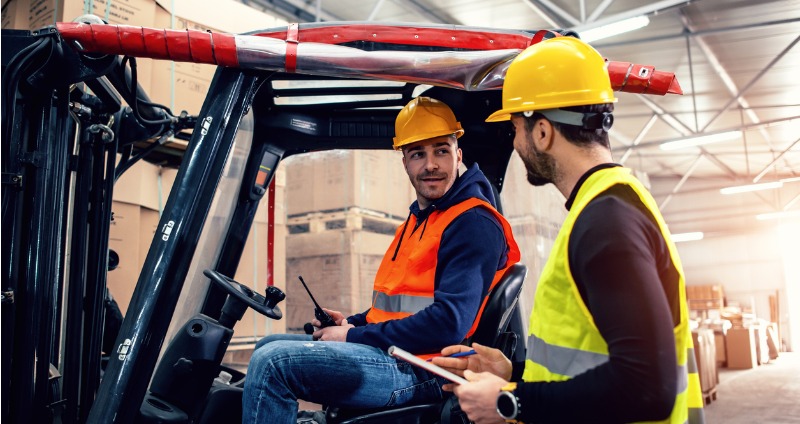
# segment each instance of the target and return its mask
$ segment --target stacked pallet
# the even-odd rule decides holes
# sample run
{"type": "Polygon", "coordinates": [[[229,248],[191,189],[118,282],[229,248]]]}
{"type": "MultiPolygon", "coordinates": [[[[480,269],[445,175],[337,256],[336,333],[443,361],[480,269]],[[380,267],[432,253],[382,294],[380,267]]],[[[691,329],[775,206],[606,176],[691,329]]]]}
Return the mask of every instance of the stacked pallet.
{"type": "Polygon", "coordinates": [[[716,347],[714,331],[710,329],[700,328],[692,331],[692,335],[695,357],[697,365],[701,388],[705,404],[708,404],[717,399],[716,390],[719,382],[716,355],[716,347]]]}
{"type": "Polygon", "coordinates": [[[287,184],[286,288],[285,315],[287,332],[301,333],[305,324],[313,318],[314,305],[297,277],[302,276],[318,303],[325,308],[340,311],[346,315],[362,312],[370,307],[375,275],[398,226],[402,224],[409,213],[408,208],[414,198],[414,191],[404,170],[400,154],[392,151],[333,151],[302,155],[286,160],[287,184]]]}
{"type": "Polygon", "coordinates": [[[724,306],[724,291],[721,285],[698,285],[696,286],[686,286],[686,291],[689,309],[697,311],[706,311],[711,310],[720,311],[724,306]]]}

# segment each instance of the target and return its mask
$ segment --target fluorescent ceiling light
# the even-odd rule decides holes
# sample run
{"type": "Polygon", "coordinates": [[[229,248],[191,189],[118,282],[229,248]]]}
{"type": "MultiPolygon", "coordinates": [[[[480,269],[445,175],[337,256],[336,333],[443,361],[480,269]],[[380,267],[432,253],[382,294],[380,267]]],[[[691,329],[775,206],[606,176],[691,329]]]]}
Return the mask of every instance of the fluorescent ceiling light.
{"type": "Polygon", "coordinates": [[[588,43],[636,30],[644,27],[648,25],[650,21],[647,16],[638,16],[588,30],[579,33],[581,39],[588,43]]]}
{"type": "Polygon", "coordinates": [[[728,187],[720,189],[720,194],[735,194],[763,190],[774,189],[782,187],[783,183],[782,181],[773,181],[775,182],[762,183],[728,187]]]}
{"type": "Polygon", "coordinates": [[[785,178],[778,180],[783,183],[796,182],[800,181],[800,177],[792,177],[788,178],[785,178]]]}
{"type": "Polygon", "coordinates": [[[789,218],[800,217],[800,210],[793,210],[791,211],[785,211],[769,213],[760,214],[756,216],[756,220],[765,220],[785,218],[789,218]]]}
{"type": "Polygon", "coordinates": [[[688,233],[671,234],[672,241],[676,243],[680,242],[693,241],[702,240],[704,236],[704,232],[690,232],[688,233]]]}
{"type": "Polygon", "coordinates": [[[660,149],[665,150],[673,150],[682,148],[702,145],[736,139],[742,136],[742,130],[734,130],[734,131],[684,138],[659,144],[660,149]]]}

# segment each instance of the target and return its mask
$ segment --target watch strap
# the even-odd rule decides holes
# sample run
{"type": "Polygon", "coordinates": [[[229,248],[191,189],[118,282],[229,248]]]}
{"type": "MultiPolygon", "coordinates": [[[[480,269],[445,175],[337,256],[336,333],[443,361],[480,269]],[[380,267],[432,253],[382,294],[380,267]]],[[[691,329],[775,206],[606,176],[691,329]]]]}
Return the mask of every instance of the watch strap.
{"type": "Polygon", "coordinates": [[[502,397],[513,403],[514,407],[511,415],[505,415],[501,412],[501,408],[498,406],[497,411],[499,415],[503,418],[506,423],[514,423],[525,424],[516,419],[521,413],[521,406],[519,398],[516,393],[517,383],[515,382],[510,382],[501,388],[498,397],[498,405],[501,401],[502,397]]]}

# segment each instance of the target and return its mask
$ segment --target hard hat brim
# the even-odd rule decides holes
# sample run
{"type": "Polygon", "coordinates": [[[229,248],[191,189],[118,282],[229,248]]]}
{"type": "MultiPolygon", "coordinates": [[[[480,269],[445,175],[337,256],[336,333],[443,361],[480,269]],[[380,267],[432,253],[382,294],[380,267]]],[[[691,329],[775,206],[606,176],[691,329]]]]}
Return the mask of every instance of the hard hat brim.
{"type": "MultiPolygon", "coordinates": [[[[414,143],[438,137],[450,135],[454,135],[459,139],[464,133],[464,131],[461,127],[455,131],[439,131],[420,134],[413,137],[409,137],[402,141],[402,144],[397,144],[397,137],[393,137],[393,146],[395,150],[399,150],[403,147],[414,143]]],[[[458,123],[459,127],[460,127],[460,123],[458,123]]]]}
{"type": "Polygon", "coordinates": [[[616,103],[618,101],[614,96],[609,99],[602,99],[605,101],[592,102],[582,101],[560,102],[555,102],[548,104],[537,106],[530,104],[500,109],[488,116],[484,122],[496,122],[507,121],[511,119],[511,114],[524,112],[559,108],[575,106],[586,106],[596,104],[616,103]]]}

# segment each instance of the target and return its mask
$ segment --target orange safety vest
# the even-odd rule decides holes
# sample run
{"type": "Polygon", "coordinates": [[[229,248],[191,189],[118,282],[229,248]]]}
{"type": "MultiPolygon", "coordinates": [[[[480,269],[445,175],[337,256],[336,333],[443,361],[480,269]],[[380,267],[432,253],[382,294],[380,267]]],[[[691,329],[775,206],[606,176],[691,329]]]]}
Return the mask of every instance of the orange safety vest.
{"type": "MultiPolygon", "coordinates": [[[[482,207],[491,212],[502,226],[508,248],[506,265],[496,272],[488,292],[495,287],[507,268],[520,261],[520,251],[513,237],[510,225],[503,216],[488,203],[476,198],[470,198],[443,211],[433,211],[428,218],[422,239],[415,234],[411,234],[401,243],[402,229],[405,225],[398,227],[394,240],[387,251],[377,272],[374,285],[372,306],[366,317],[367,323],[378,323],[393,319],[402,319],[422,310],[434,302],[434,281],[437,263],[439,246],[443,233],[452,221],[466,211],[475,207],[482,207]],[[402,245],[392,261],[398,242],[402,245]]],[[[470,330],[463,338],[468,337],[474,333],[487,301],[488,295],[483,301],[470,330]]],[[[416,216],[411,215],[407,224],[413,229],[416,225],[416,216]]]]}

